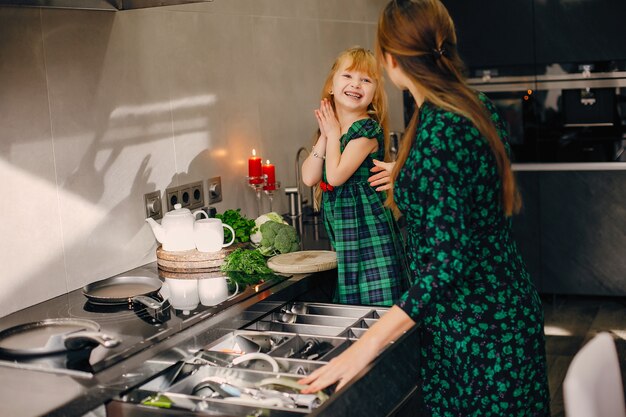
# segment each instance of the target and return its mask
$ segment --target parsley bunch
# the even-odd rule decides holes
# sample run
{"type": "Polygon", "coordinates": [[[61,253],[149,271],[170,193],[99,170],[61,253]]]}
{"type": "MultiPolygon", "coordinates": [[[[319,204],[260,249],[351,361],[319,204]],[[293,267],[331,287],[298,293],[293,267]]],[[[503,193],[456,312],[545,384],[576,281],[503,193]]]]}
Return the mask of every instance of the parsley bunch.
{"type": "MultiPolygon", "coordinates": [[[[234,209],[230,209],[221,214],[216,214],[215,217],[219,219],[224,223],[232,227],[235,232],[235,243],[244,243],[250,241],[250,235],[253,233],[256,226],[255,221],[246,217],[240,213],[240,209],[232,210],[234,209]]],[[[231,237],[231,231],[225,228],[224,233],[225,241],[230,241],[231,237]]]]}
{"type": "Polygon", "coordinates": [[[241,272],[247,274],[269,274],[273,272],[267,267],[266,258],[256,249],[249,249],[237,248],[225,258],[225,260],[221,267],[221,270],[227,272],[241,272]]]}

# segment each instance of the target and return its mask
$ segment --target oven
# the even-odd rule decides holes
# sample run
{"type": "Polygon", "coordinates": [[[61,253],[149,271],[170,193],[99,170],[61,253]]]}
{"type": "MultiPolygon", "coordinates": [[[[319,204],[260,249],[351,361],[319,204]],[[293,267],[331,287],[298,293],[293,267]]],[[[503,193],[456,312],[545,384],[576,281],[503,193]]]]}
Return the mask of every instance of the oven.
{"type": "Polygon", "coordinates": [[[470,80],[475,88],[491,98],[508,126],[513,162],[608,162],[619,161],[622,156],[626,122],[626,72],[593,73],[584,65],[580,73],[561,72],[553,69],[532,79],[515,77],[508,80],[470,80]]]}
{"type": "MultiPolygon", "coordinates": [[[[534,76],[481,77],[467,80],[473,88],[486,94],[496,106],[507,127],[512,153],[512,161],[517,163],[564,162],[610,162],[622,160],[626,135],[626,71],[594,72],[588,66],[582,65],[579,72],[573,72],[568,68],[555,65],[546,70],[545,74],[534,76]]],[[[405,125],[409,122],[416,105],[409,93],[404,91],[404,107],[405,125]]]]}

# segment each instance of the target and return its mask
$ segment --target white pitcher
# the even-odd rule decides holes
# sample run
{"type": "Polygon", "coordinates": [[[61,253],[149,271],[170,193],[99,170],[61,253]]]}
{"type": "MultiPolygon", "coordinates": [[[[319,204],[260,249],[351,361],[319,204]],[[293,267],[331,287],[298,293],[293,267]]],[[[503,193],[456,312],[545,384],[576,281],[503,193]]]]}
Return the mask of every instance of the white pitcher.
{"type": "Polygon", "coordinates": [[[194,226],[194,238],[196,247],[199,252],[219,252],[222,248],[230,246],[235,241],[235,233],[232,227],[222,223],[221,219],[210,218],[195,221],[194,226]],[[232,238],[229,243],[224,243],[224,228],[231,230],[232,238]]]}

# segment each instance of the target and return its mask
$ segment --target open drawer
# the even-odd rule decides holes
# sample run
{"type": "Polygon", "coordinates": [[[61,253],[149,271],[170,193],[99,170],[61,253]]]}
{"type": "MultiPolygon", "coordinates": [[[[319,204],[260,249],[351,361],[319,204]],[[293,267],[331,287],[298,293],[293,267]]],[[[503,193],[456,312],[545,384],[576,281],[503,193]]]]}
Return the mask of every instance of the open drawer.
{"type": "Polygon", "coordinates": [[[179,378],[172,379],[170,375],[160,375],[135,389],[125,396],[125,401],[147,412],[161,413],[166,410],[172,415],[213,415],[246,416],[250,415],[277,416],[293,416],[307,414],[328,400],[328,395],[323,392],[316,394],[301,394],[297,381],[303,375],[293,375],[285,373],[202,365],[198,365],[195,369],[179,378]],[[255,414],[261,409],[262,414],[255,414]]]}
{"type": "Polygon", "coordinates": [[[381,308],[298,302],[283,304],[243,328],[226,334],[202,347],[191,356],[139,385],[130,389],[117,399],[107,404],[107,413],[110,417],[123,416],[205,416],[209,415],[234,416],[340,416],[353,415],[378,417],[386,415],[414,389],[418,376],[417,331],[409,332],[403,337],[412,339],[407,343],[393,343],[386,348],[368,370],[339,393],[333,394],[333,386],[318,395],[303,396],[293,383],[324,365],[351,345],[388,310],[381,308]],[[283,323],[280,316],[287,311],[296,315],[293,323],[283,323]]]}

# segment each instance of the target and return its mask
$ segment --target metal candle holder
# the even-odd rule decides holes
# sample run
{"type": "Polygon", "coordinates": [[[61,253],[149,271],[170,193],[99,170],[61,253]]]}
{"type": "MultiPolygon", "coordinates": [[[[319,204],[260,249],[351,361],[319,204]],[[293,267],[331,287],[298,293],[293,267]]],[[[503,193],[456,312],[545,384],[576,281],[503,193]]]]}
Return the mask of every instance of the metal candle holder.
{"type": "Polygon", "coordinates": [[[254,177],[246,176],[247,184],[251,188],[255,191],[257,207],[257,216],[260,216],[261,212],[261,206],[260,202],[261,198],[261,192],[266,185],[267,175],[263,174],[264,175],[254,177]]]}
{"type": "Polygon", "coordinates": [[[245,176],[246,180],[249,187],[252,188],[255,192],[257,207],[257,216],[260,216],[261,212],[261,190],[268,196],[269,202],[269,212],[273,211],[273,203],[274,193],[281,188],[281,184],[278,180],[273,184],[267,184],[267,175],[263,174],[263,175],[256,177],[245,176]]]}
{"type": "Polygon", "coordinates": [[[273,184],[266,184],[263,188],[263,189],[269,200],[269,211],[272,212],[273,210],[273,201],[274,193],[281,188],[281,184],[278,180],[273,184]]]}

